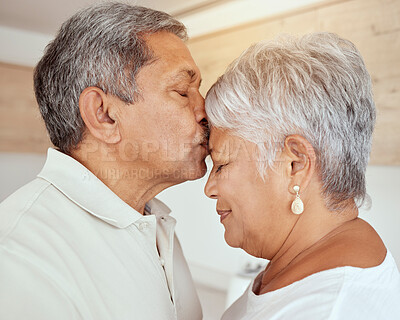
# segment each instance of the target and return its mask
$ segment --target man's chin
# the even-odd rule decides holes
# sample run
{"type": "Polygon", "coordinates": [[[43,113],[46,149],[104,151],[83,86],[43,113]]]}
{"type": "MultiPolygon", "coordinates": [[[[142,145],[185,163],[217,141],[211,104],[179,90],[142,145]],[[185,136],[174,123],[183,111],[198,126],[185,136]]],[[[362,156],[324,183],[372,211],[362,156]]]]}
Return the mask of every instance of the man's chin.
{"type": "Polygon", "coordinates": [[[207,168],[206,166],[203,168],[199,169],[193,173],[193,176],[190,176],[186,179],[191,181],[199,179],[205,176],[207,172],[207,168]]]}
{"type": "Polygon", "coordinates": [[[207,172],[207,167],[204,159],[199,163],[196,164],[196,165],[189,168],[182,168],[181,171],[182,182],[185,181],[191,181],[199,179],[205,176],[207,172]]]}

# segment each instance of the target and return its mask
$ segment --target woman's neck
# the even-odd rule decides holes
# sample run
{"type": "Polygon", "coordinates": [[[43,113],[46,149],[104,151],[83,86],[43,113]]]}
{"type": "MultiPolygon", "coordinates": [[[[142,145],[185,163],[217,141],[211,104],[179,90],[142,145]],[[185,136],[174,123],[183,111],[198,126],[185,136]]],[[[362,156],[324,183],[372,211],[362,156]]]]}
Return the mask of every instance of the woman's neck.
{"type": "Polygon", "coordinates": [[[339,213],[329,211],[321,200],[321,203],[315,202],[311,205],[301,214],[281,247],[272,258],[263,274],[261,282],[260,291],[263,291],[267,287],[296,263],[304,258],[329,239],[337,234],[341,232],[341,228],[349,222],[357,218],[358,214],[357,208],[349,209],[339,213]]]}

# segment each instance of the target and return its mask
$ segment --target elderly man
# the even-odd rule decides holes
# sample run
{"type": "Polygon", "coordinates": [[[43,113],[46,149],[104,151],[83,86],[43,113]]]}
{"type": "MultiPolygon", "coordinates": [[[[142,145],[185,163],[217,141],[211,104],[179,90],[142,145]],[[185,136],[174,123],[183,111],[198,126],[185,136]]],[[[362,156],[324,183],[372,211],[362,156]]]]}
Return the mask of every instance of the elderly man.
{"type": "Polygon", "coordinates": [[[18,190],[0,205],[0,319],[114,319],[202,319],[202,312],[182,250],[174,232],[175,220],[169,216],[170,209],[154,197],[164,189],[182,182],[201,178],[206,172],[205,158],[207,154],[207,125],[203,99],[199,92],[200,73],[183,41],[187,37],[185,27],[165,13],[141,7],[109,2],[82,10],[65,22],[54,40],[50,43],[35,70],[34,78],[35,94],[51,140],[56,148],[49,149],[46,164],[35,180],[18,190]]]}

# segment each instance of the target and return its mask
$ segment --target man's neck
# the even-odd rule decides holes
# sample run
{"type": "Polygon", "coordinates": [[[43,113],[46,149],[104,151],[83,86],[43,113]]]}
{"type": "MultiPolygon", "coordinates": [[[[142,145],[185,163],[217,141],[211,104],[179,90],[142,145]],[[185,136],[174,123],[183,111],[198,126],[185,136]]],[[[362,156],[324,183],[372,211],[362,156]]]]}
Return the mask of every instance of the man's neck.
{"type": "Polygon", "coordinates": [[[87,150],[81,148],[75,151],[70,155],[88,169],[112,191],[120,198],[139,213],[144,214],[145,204],[162,191],[175,184],[174,182],[166,181],[151,174],[151,169],[143,167],[143,164],[132,161],[122,161],[112,150],[104,151],[99,149],[89,153],[87,150]]]}

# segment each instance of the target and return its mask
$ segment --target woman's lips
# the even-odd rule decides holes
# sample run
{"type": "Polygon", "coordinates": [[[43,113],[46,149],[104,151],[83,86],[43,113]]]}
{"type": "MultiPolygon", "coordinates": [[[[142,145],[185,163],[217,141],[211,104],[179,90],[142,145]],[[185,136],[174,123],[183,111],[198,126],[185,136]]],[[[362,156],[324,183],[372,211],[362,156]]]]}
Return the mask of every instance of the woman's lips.
{"type": "Polygon", "coordinates": [[[222,221],[233,211],[231,210],[217,210],[217,212],[220,216],[220,221],[222,224],[222,221]]]}

